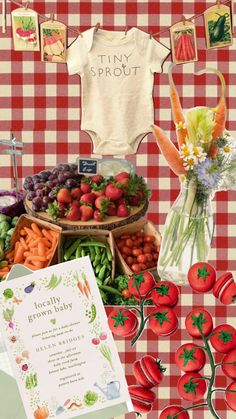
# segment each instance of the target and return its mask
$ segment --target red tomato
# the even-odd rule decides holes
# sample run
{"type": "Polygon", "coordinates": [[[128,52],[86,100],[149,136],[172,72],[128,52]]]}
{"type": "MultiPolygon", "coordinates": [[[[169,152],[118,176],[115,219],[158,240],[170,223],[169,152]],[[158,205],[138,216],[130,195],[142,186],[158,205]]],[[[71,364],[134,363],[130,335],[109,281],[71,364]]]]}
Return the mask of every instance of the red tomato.
{"type": "Polygon", "coordinates": [[[123,298],[128,299],[132,296],[131,295],[128,289],[124,289],[122,292],[122,294],[123,298]]]}
{"type": "Polygon", "coordinates": [[[236,382],[234,381],[235,382],[231,382],[227,388],[227,390],[235,391],[231,393],[230,392],[226,392],[225,394],[226,400],[227,405],[231,408],[230,409],[236,412],[236,382]]]}
{"type": "Polygon", "coordinates": [[[134,235],[131,235],[131,239],[135,242],[137,238],[136,234],[132,234],[134,235]]]}
{"type": "Polygon", "coordinates": [[[182,399],[189,401],[198,401],[202,399],[206,391],[206,382],[200,378],[203,378],[200,374],[192,372],[193,373],[187,373],[182,376],[179,380],[177,385],[178,387],[178,391],[182,399]]]}
{"type": "Polygon", "coordinates": [[[180,369],[181,370],[185,372],[197,372],[201,370],[204,366],[206,362],[206,358],[204,350],[200,348],[197,348],[196,344],[190,343],[189,343],[181,345],[175,353],[175,360],[176,364],[180,369]]]}
{"type": "Polygon", "coordinates": [[[128,256],[126,260],[126,262],[130,267],[134,262],[134,258],[130,256],[128,256]]]}
{"type": "Polygon", "coordinates": [[[149,243],[153,243],[155,240],[155,236],[151,235],[148,235],[144,237],[144,242],[149,243]]]}
{"type": "Polygon", "coordinates": [[[159,256],[158,253],[153,253],[153,258],[156,262],[157,261],[159,256]]]}
{"type": "Polygon", "coordinates": [[[165,368],[163,368],[160,361],[149,355],[145,355],[140,359],[136,361],[133,365],[133,374],[139,384],[145,388],[151,389],[153,387],[157,385],[162,381],[163,377],[163,371],[165,371],[165,368]]]}
{"type": "Polygon", "coordinates": [[[199,328],[199,326],[202,330],[203,335],[208,336],[211,332],[213,328],[213,323],[211,314],[209,312],[202,308],[198,308],[193,310],[187,315],[185,322],[185,325],[187,330],[190,335],[196,338],[202,338],[199,328]]]}
{"type": "Polygon", "coordinates": [[[170,306],[172,307],[176,305],[178,301],[179,293],[177,286],[172,283],[168,281],[160,281],[157,285],[155,290],[152,291],[151,296],[153,303],[157,306],[161,305],[170,306]]]}
{"type": "Polygon", "coordinates": [[[117,242],[117,246],[119,250],[125,245],[125,241],[124,240],[120,240],[118,241],[117,242]]]}
{"type": "Polygon", "coordinates": [[[128,389],[132,402],[135,412],[140,413],[149,413],[152,409],[156,396],[155,393],[150,390],[149,390],[137,385],[132,385],[134,386],[129,386],[128,389]]]}
{"type": "Polygon", "coordinates": [[[143,248],[143,251],[146,255],[146,253],[150,254],[152,251],[152,247],[150,246],[151,245],[145,244],[143,248]]]}
{"type": "Polygon", "coordinates": [[[108,319],[108,324],[111,331],[116,335],[125,337],[128,336],[133,335],[136,331],[138,327],[138,320],[136,316],[132,311],[128,310],[121,310],[115,309],[109,314],[108,319]]]}
{"type": "Polygon", "coordinates": [[[139,246],[143,244],[143,239],[144,238],[140,237],[136,239],[135,244],[135,245],[139,246]]]}
{"type": "Polygon", "coordinates": [[[130,239],[127,239],[125,243],[127,247],[132,248],[134,244],[133,240],[129,238],[130,239]]]}
{"type": "Polygon", "coordinates": [[[236,348],[236,330],[233,326],[225,324],[222,324],[213,329],[211,338],[210,339],[211,344],[215,350],[221,353],[227,353],[232,350],[236,348]]]}
{"type": "Polygon", "coordinates": [[[131,270],[136,273],[140,272],[142,270],[142,266],[141,268],[140,264],[135,263],[131,265],[131,270]]]}
{"type": "Polygon", "coordinates": [[[145,263],[146,261],[146,256],[143,254],[137,256],[137,261],[140,263],[145,263]]]}
{"type": "MultiPolygon", "coordinates": [[[[128,284],[128,288],[131,294],[139,298],[139,296],[144,297],[148,292],[155,284],[155,280],[153,276],[150,272],[144,272],[144,273],[130,277],[128,284]]],[[[134,266],[132,265],[131,269],[134,266]]]]}
{"type": "Polygon", "coordinates": [[[168,336],[174,333],[176,330],[178,326],[178,320],[174,310],[167,306],[161,306],[152,310],[153,315],[155,312],[155,316],[149,318],[149,325],[152,331],[159,336],[168,336]]]}
{"type": "Polygon", "coordinates": [[[225,375],[234,380],[236,380],[236,349],[233,349],[225,355],[222,361],[222,362],[224,365],[222,365],[222,370],[225,375]],[[235,363],[235,365],[226,365],[228,363],[235,363]]]}
{"type": "Polygon", "coordinates": [[[121,253],[124,254],[128,255],[128,256],[132,255],[132,251],[129,247],[125,246],[124,245],[121,249],[121,253]]]}
{"type": "Polygon", "coordinates": [[[130,238],[130,235],[128,234],[122,234],[120,237],[120,239],[125,240],[130,238]]]}
{"type": "Polygon", "coordinates": [[[213,287],[216,281],[216,272],[213,266],[208,263],[202,262],[197,262],[189,269],[188,274],[188,280],[190,285],[194,291],[201,293],[210,291],[213,287]]]}
{"type": "Polygon", "coordinates": [[[150,253],[146,253],[145,256],[146,254],[146,258],[148,262],[152,262],[153,260],[153,255],[150,253]]]}
{"type": "Polygon", "coordinates": [[[139,237],[144,237],[144,232],[140,231],[136,233],[136,236],[139,237]]]}
{"type": "MultiPolygon", "coordinates": [[[[185,409],[182,406],[173,405],[166,407],[161,413],[158,419],[168,419],[174,417],[176,413],[180,412],[185,409]]],[[[188,412],[182,412],[176,416],[176,418],[181,419],[189,419],[189,415],[188,412]]]]}
{"type": "Polygon", "coordinates": [[[132,251],[132,253],[134,256],[138,256],[142,254],[142,249],[138,248],[134,248],[132,251]]]}

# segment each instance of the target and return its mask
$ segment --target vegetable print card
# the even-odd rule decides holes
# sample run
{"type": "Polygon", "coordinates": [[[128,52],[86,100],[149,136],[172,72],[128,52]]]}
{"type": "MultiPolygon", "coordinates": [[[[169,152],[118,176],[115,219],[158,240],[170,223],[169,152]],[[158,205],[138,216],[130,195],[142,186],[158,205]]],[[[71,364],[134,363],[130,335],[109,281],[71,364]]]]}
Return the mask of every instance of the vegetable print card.
{"type": "Polygon", "coordinates": [[[1,307],[0,318],[2,331],[26,413],[28,419],[54,418],[59,416],[63,419],[81,416],[89,417],[87,414],[111,407],[114,414],[116,406],[123,406],[117,413],[121,414],[132,410],[130,399],[124,374],[112,336],[107,324],[107,320],[89,258],[85,257],[47,268],[29,275],[0,284],[0,301],[1,307]]]}

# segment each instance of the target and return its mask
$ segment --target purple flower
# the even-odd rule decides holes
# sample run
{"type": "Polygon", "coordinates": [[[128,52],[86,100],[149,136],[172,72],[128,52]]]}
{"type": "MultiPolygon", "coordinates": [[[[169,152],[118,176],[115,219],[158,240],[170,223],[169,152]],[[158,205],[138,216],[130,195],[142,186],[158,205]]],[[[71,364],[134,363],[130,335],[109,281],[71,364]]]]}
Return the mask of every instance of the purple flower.
{"type": "Polygon", "coordinates": [[[213,188],[217,186],[221,179],[221,176],[219,171],[219,167],[216,161],[213,160],[209,158],[206,159],[206,160],[201,163],[197,165],[197,168],[198,178],[201,183],[207,187],[211,187],[213,188]]]}

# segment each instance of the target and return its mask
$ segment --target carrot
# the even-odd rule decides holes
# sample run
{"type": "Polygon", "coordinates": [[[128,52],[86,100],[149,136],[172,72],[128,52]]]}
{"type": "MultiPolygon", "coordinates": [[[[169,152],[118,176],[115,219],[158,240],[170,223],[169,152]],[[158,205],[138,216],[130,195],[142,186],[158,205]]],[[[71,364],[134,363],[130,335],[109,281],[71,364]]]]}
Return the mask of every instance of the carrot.
{"type": "Polygon", "coordinates": [[[9,272],[2,272],[4,273],[0,273],[0,277],[1,279],[5,279],[7,277],[8,273],[9,272]]]}
{"type": "Polygon", "coordinates": [[[79,280],[77,283],[77,287],[78,287],[82,295],[83,293],[84,295],[84,289],[82,284],[79,280]]]}
{"type": "Polygon", "coordinates": [[[91,293],[90,285],[87,279],[85,279],[85,285],[89,293],[91,294],[91,293]]]}
{"type": "Polygon", "coordinates": [[[32,253],[29,251],[25,251],[24,253],[24,257],[27,258],[29,255],[30,257],[32,253]]]}
{"type": "Polygon", "coordinates": [[[7,259],[12,259],[14,255],[14,250],[7,252],[6,255],[7,259]]]}
{"type": "Polygon", "coordinates": [[[38,252],[38,248],[37,247],[33,247],[35,248],[32,248],[32,252],[31,255],[38,256],[39,256],[38,252]]]}
{"type": "Polygon", "coordinates": [[[37,270],[38,268],[32,264],[28,263],[26,261],[22,264],[32,270],[37,270]]]}
{"type": "Polygon", "coordinates": [[[32,223],[31,226],[32,229],[35,234],[37,234],[37,236],[42,238],[43,236],[41,231],[36,223],[32,223]]]}
{"type": "Polygon", "coordinates": [[[30,262],[35,261],[45,262],[46,261],[46,257],[43,256],[31,255],[32,256],[28,256],[26,260],[26,262],[30,262]]]}
{"type": "Polygon", "coordinates": [[[26,236],[27,234],[27,233],[23,227],[20,231],[20,235],[22,236],[26,236]]]}
{"type": "Polygon", "coordinates": [[[40,242],[38,244],[38,252],[39,256],[44,256],[46,252],[44,244],[41,239],[40,242]]]}
{"type": "Polygon", "coordinates": [[[179,149],[180,149],[182,145],[186,143],[187,130],[185,126],[185,120],[184,116],[180,102],[179,96],[173,80],[172,74],[172,70],[173,66],[172,64],[169,66],[168,73],[170,88],[170,95],[173,118],[176,125],[176,130],[177,138],[179,149]]]}
{"type": "Polygon", "coordinates": [[[0,269],[0,273],[10,272],[9,271],[9,269],[7,265],[6,267],[4,267],[0,269]]]}
{"type": "Polygon", "coordinates": [[[47,252],[46,259],[49,260],[52,258],[53,253],[52,252],[49,252],[48,254],[47,252]]]}
{"type": "Polygon", "coordinates": [[[89,295],[86,285],[83,286],[83,291],[86,297],[89,298],[89,295]]]}
{"type": "Polygon", "coordinates": [[[29,243],[29,247],[32,248],[37,247],[39,243],[41,240],[41,238],[39,237],[29,243]]]}
{"type": "Polygon", "coordinates": [[[14,260],[14,263],[21,263],[23,261],[24,255],[25,250],[23,246],[18,242],[19,243],[19,247],[18,245],[16,252],[15,250],[14,260]]]}
{"type": "Polygon", "coordinates": [[[46,229],[42,229],[42,233],[44,237],[46,237],[51,243],[53,241],[53,237],[51,235],[46,229]]]}
{"type": "Polygon", "coordinates": [[[20,241],[21,245],[25,248],[23,249],[27,251],[28,250],[28,246],[24,238],[22,237],[21,236],[20,241]]]}
{"type": "Polygon", "coordinates": [[[166,135],[158,126],[154,125],[153,126],[153,131],[156,138],[157,143],[163,155],[172,171],[177,175],[185,174],[186,173],[185,169],[183,165],[183,161],[181,158],[178,150],[172,142],[166,135]]]}
{"type": "Polygon", "coordinates": [[[38,268],[39,269],[45,268],[44,267],[44,263],[39,261],[33,261],[32,259],[32,264],[38,268]]]}
{"type": "Polygon", "coordinates": [[[34,234],[34,233],[30,228],[26,227],[24,227],[25,230],[27,234],[33,238],[34,234]]]}

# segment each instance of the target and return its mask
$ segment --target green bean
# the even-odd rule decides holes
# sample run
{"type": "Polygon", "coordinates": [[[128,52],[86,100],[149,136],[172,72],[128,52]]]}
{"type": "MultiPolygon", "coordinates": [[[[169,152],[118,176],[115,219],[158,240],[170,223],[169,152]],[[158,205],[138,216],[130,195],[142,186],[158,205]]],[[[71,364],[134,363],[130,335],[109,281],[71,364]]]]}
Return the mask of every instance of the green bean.
{"type": "Polygon", "coordinates": [[[98,278],[102,280],[104,279],[105,273],[107,268],[106,265],[103,265],[103,266],[100,271],[98,275],[98,278]]]}
{"type": "Polygon", "coordinates": [[[78,239],[65,251],[64,256],[64,260],[69,260],[70,256],[75,252],[81,241],[81,237],[80,239],[78,239]]]}

